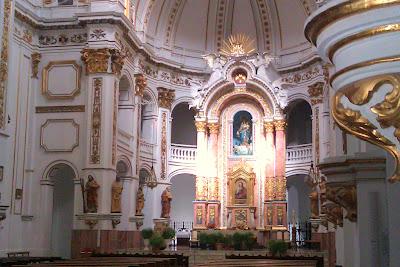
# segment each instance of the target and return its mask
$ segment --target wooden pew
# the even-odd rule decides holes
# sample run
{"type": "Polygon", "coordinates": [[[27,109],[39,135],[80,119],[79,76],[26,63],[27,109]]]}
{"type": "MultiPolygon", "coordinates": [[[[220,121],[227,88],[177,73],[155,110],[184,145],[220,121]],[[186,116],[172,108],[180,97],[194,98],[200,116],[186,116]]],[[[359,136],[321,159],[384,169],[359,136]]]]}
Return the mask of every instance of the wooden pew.
{"type": "Polygon", "coordinates": [[[238,267],[256,267],[260,266],[271,267],[290,267],[294,266],[299,267],[316,267],[316,261],[302,260],[297,261],[293,260],[278,260],[258,259],[226,259],[224,260],[210,261],[206,263],[194,265],[197,267],[215,266],[238,267]]]}

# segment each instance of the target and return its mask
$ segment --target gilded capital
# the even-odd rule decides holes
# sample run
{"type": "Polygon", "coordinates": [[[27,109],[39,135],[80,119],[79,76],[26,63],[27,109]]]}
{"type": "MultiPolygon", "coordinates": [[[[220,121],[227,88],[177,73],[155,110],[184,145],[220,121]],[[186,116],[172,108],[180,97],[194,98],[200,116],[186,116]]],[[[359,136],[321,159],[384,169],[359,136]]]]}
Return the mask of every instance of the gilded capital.
{"type": "Polygon", "coordinates": [[[118,76],[120,76],[121,72],[122,69],[124,64],[124,60],[126,56],[120,50],[116,49],[110,49],[111,61],[111,67],[112,73],[118,76]]]}
{"type": "Polygon", "coordinates": [[[204,121],[196,121],[195,124],[196,128],[198,132],[204,132],[206,131],[207,123],[204,121]]]}
{"type": "Polygon", "coordinates": [[[322,82],[317,82],[309,86],[308,87],[308,92],[310,96],[311,100],[311,104],[314,105],[321,103],[322,103],[322,99],[324,84],[326,83],[322,82]]]}
{"type": "Polygon", "coordinates": [[[147,80],[145,76],[143,74],[139,73],[134,75],[135,79],[135,95],[142,97],[145,89],[147,85],[147,80]]]}
{"type": "Polygon", "coordinates": [[[275,123],[274,124],[276,131],[284,131],[286,126],[286,121],[284,120],[277,120],[273,122],[275,123]]]}
{"type": "Polygon", "coordinates": [[[274,131],[274,123],[272,122],[265,122],[264,124],[264,128],[267,134],[268,133],[273,133],[274,131]]]}
{"type": "Polygon", "coordinates": [[[218,134],[219,132],[220,125],[217,123],[209,123],[208,126],[210,133],[211,134],[218,134]]]}
{"type": "Polygon", "coordinates": [[[31,57],[32,69],[32,78],[38,78],[39,65],[41,58],[41,54],[37,52],[33,53],[32,53],[31,57]]]}
{"type": "Polygon", "coordinates": [[[158,87],[158,99],[159,107],[167,109],[171,109],[172,102],[174,101],[175,97],[175,90],[165,89],[167,88],[158,87]]]}
{"type": "Polygon", "coordinates": [[[111,55],[110,50],[107,48],[95,49],[84,48],[81,52],[82,56],[81,57],[82,61],[85,63],[86,69],[86,73],[89,74],[102,73],[106,73],[108,70],[109,59],[111,55]]]}

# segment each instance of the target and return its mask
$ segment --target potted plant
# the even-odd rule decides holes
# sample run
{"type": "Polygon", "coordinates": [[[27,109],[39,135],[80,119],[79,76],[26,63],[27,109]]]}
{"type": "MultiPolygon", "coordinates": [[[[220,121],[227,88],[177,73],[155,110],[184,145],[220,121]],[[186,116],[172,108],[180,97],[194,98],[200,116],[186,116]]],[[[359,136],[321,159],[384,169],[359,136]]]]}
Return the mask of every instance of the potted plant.
{"type": "Polygon", "coordinates": [[[254,247],[256,243],[256,239],[253,234],[252,232],[246,232],[244,233],[243,234],[243,243],[242,245],[245,250],[252,250],[254,247]]]}
{"type": "Polygon", "coordinates": [[[234,249],[237,250],[242,250],[242,244],[243,238],[243,234],[239,232],[235,232],[232,237],[233,245],[234,249]]]}
{"type": "Polygon", "coordinates": [[[225,249],[232,249],[233,242],[233,238],[232,235],[228,234],[227,233],[224,237],[224,245],[225,249]]]}
{"type": "Polygon", "coordinates": [[[141,231],[141,234],[144,240],[144,250],[149,250],[149,239],[152,237],[153,233],[153,229],[151,228],[146,228],[141,231]]]}
{"type": "Polygon", "coordinates": [[[223,250],[224,248],[224,241],[225,237],[224,237],[223,233],[219,232],[216,232],[215,235],[216,242],[215,244],[215,248],[218,250],[223,250]]]}
{"type": "Polygon", "coordinates": [[[163,237],[160,234],[156,233],[150,238],[149,242],[152,248],[152,250],[155,254],[156,253],[160,252],[160,250],[165,249],[165,241],[163,237]]]}
{"type": "Polygon", "coordinates": [[[208,248],[213,250],[216,249],[217,237],[218,239],[217,233],[213,232],[208,235],[208,248]]]}
{"type": "Polygon", "coordinates": [[[206,249],[209,241],[208,234],[204,232],[200,232],[198,236],[199,244],[201,249],[206,249]]]}
{"type": "Polygon", "coordinates": [[[173,239],[175,236],[175,230],[170,227],[166,227],[168,228],[165,228],[162,234],[162,236],[166,241],[166,242],[167,247],[170,243],[172,238],[173,239]]]}
{"type": "Polygon", "coordinates": [[[269,249],[271,252],[273,257],[274,257],[276,256],[281,257],[286,254],[287,250],[288,250],[288,246],[286,242],[282,240],[269,240],[268,245],[269,249]]]}

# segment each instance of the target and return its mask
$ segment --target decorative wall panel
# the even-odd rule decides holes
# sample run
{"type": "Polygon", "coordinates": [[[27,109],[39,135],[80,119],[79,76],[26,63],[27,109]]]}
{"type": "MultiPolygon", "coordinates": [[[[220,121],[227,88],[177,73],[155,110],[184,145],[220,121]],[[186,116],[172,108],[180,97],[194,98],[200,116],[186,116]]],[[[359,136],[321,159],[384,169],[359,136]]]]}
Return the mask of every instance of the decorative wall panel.
{"type": "Polygon", "coordinates": [[[49,119],[41,126],[40,137],[40,143],[42,148],[47,152],[72,152],[75,148],[79,146],[79,125],[72,119],[49,119]]]}

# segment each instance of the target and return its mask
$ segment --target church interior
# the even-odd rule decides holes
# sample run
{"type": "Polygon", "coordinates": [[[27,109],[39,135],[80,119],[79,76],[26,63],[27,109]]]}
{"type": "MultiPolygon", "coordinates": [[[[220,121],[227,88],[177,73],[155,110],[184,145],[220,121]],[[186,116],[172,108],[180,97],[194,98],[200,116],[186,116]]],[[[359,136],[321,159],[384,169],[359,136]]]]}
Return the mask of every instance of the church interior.
{"type": "Polygon", "coordinates": [[[400,267],[400,214],[399,210],[400,190],[400,0],[0,0],[0,266],[273,266],[342,267],[400,267]]]}

